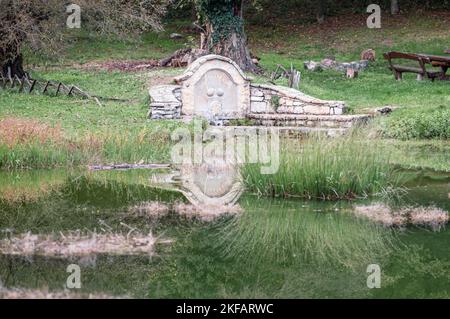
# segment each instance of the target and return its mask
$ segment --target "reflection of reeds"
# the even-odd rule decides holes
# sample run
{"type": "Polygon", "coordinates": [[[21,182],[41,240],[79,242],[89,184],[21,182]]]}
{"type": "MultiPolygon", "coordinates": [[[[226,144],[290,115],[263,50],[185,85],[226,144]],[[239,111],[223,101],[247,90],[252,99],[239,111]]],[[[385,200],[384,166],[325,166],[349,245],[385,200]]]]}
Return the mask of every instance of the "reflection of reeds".
{"type": "Polygon", "coordinates": [[[214,220],[225,215],[234,215],[239,214],[243,211],[239,205],[228,206],[230,205],[211,205],[213,204],[197,205],[187,204],[180,202],[176,202],[173,206],[174,212],[182,216],[189,218],[196,218],[203,221],[209,222],[214,220]]]}
{"type": "Polygon", "coordinates": [[[337,267],[342,266],[353,269],[360,267],[380,258],[391,251],[392,245],[392,233],[378,226],[356,220],[341,214],[329,213],[312,214],[311,209],[286,209],[275,205],[270,207],[266,206],[248,211],[239,218],[233,220],[225,226],[219,237],[215,242],[219,243],[221,250],[228,256],[246,260],[250,262],[282,263],[303,262],[311,262],[318,265],[333,265],[337,267]]]}
{"type": "Polygon", "coordinates": [[[67,171],[52,170],[54,171],[42,171],[36,170],[34,171],[6,172],[0,172],[0,200],[10,204],[34,202],[47,196],[54,191],[58,190],[66,181],[67,175],[67,171]]]}
{"type": "Polygon", "coordinates": [[[397,184],[392,177],[393,170],[389,160],[389,155],[377,146],[377,140],[362,140],[356,134],[332,139],[318,136],[309,138],[305,141],[289,141],[280,148],[280,168],[275,174],[269,175],[260,174],[260,164],[249,164],[244,167],[243,174],[246,185],[249,190],[261,195],[326,199],[345,199],[357,197],[363,197],[383,191],[391,184],[397,184]]]}
{"type": "Polygon", "coordinates": [[[447,212],[439,208],[433,207],[405,207],[398,210],[394,210],[383,204],[372,204],[374,205],[362,206],[356,206],[354,212],[357,216],[364,217],[370,220],[388,227],[396,226],[398,227],[407,225],[408,223],[417,226],[431,227],[435,231],[441,230],[449,221],[449,216],[447,212]]]}
{"type": "Polygon", "coordinates": [[[152,235],[132,234],[127,235],[110,233],[106,234],[97,234],[83,235],[79,233],[61,234],[59,236],[51,235],[34,235],[30,233],[26,233],[21,235],[1,240],[0,243],[0,253],[7,255],[19,255],[23,256],[36,255],[58,257],[81,256],[96,254],[129,255],[134,255],[145,254],[152,255],[154,252],[155,245],[162,243],[170,243],[170,241],[161,239],[152,235]]]}
{"type": "Polygon", "coordinates": [[[128,209],[130,213],[139,217],[160,217],[164,216],[168,214],[170,209],[169,206],[164,203],[153,201],[151,202],[143,202],[137,205],[132,206],[128,209]]]}

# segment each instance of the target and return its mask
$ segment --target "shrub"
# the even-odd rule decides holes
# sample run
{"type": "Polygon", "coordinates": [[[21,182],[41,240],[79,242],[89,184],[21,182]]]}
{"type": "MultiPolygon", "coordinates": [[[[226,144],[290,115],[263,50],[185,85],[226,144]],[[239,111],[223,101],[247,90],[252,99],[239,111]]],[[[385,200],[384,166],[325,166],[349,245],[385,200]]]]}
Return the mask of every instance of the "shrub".
{"type": "Polygon", "coordinates": [[[442,139],[446,139],[450,137],[450,107],[445,107],[441,106],[430,110],[425,109],[418,112],[412,112],[408,110],[396,112],[384,122],[383,133],[385,137],[396,138],[405,140],[410,139],[431,139],[435,138],[442,139]]]}

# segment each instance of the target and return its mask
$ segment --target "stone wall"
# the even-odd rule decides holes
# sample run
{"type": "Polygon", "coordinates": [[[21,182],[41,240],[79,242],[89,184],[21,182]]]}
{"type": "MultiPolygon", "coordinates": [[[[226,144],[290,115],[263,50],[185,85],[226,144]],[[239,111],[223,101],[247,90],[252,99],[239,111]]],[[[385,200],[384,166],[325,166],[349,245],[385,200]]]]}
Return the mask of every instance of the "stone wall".
{"type": "Polygon", "coordinates": [[[317,115],[341,115],[345,110],[345,103],[340,101],[326,101],[314,98],[294,89],[279,86],[258,84],[251,84],[251,102],[250,113],[255,113],[259,114],[263,113],[270,114],[294,114],[317,115]]]}
{"type": "Polygon", "coordinates": [[[181,100],[181,87],[177,85],[162,85],[153,87],[149,90],[150,98],[150,107],[149,118],[154,119],[177,119],[181,118],[182,101],[181,100]]]}
{"type": "Polygon", "coordinates": [[[150,107],[149,118],[154,119],[180,119],[189,120],[196,116],[205,118],[213,125],[238,125],[252,122],[256,125],[283,127],[300,127],[318,129],[346,129],[357,123],[364,122],[367,118],[358,116],[343,115],[345,111],[345,103],[340,101],[331,101],[318,99],[307,95],[295,89],[281,86],[261,84],[254,84],[233,61],[225,57],[208,55],[198,59],[190,65],[183,75],[176,77],[174,85],[161,85],[150,88],[150,107]]]}
{"type": "Polygon", "coordinates": [[[205,118],[212,123],[221,123],[228,120],[235,119],[244,119],[248,112],[250,101],[250,80],[234,61],[225,57],[214,55],[208,55],[199,58],[191,64],[184,74],[175,78],[175,83],[181,85],[181,97],[183,104],[182,115],[189,116],[200,116],[205,118]]]}
{"type": "Polygon", "coordinates": [[[349,128],[355,125],[366,123],[371,117],[367,115],[317,115],[295,114],[269,114],[265,113],[257,114],[248,114],[248,118],[252,120],[254,124],[262,126],[272,126],[279,127],[279,126],[292,127],[327,128],[349,128]]]}

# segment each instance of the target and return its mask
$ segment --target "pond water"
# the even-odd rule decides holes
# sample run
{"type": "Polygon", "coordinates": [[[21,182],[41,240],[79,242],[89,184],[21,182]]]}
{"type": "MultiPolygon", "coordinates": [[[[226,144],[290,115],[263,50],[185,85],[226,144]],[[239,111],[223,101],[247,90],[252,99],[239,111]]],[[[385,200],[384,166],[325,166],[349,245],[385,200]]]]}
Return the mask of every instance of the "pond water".
{"type": "MultiPolygon", "coordinates": [[[[170,213],[156,216],[140,216],[130,213],[130,208],[145,202],[154,201],[163,203],[186,202],[185,196],[169,187],[155,187],[154,177],[168,172],[143,170],[86,172],[61,170],[0,172],[0,235],[2,239],[28,232],[35,234],[55,234],[78,230],[85,232],[129,233],[130,229],[144,234],[149,233],[172,240],[171,244],[157,245],[155,254],[134,256],[109,254],[74,257],[0,255],[0,280],[4,288],[48,289],[52,291],[63,291],[68,275],[66,268],[70,263],[81,266],[81,288],[77,292],[148,298],[342,298],[424,297],[450,298],[450,228],[446,227],[437,232],[425,228],[413,227],[402,229],[387,228],[354,216],[352,211],[355,204],[370,204],[370,199],[359,202],[327,202],[261,198],[244,193],[238,202],[244,211],[239,216],[223,216],[211,223],[170,213]],[[372,264],[380,265],[381,273],[381,288],[369,289],[367,285],[367,267],[372,264]]],[[[449,212],[450,175],[427,172],[406,172],[409,177],[407,194],[395,205],[433,205],[449,212]]]]}

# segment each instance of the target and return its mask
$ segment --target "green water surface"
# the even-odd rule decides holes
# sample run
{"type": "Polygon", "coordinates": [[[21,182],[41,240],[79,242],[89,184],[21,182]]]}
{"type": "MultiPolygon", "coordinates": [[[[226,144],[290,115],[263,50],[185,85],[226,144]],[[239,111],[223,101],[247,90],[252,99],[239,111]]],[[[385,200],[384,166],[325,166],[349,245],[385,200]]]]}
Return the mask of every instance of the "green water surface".
{"type": "MultiPolygon", "coordinates": [[[[105,224],[114,232],[128,232],[124,225],[175,240],[172,244],[158,246],[155,256],[95,256],[66,258],[0,256],[0,279],[4,287],[63,290],[68,274],[65,267],[73,263],[80,264],[82,273],[82,293],[99,293],[144,298],[420,298],[450,298],[450,231],[448,227],[438,232],[420,228],[389,229],[355,217],[351,213],[354,202],[323,202],[296,200],[259,198],[250,194],[244,194],[239,203],[245,212],[237,217],[224,217],[212,223],[188,219],[171,214],[161,218],[136,217],[128,213],[128,207],[147,201],[159,201],[168,203],[185,200],[180,193],[154,188],[148,180],[154,172],[144,170],[93,173],[60,170],[43,171],[0,172],[0,237],[24,233],[46,234],[77,230],[101,232],[105,224]],[[367,288],[367,266],[377,264],[381,269],[381,289],[367,288]]],[[[433,205],[449,211],[450,176],[446,174],[409,172],[408,193],[400,200],[400,205],[433,205]]]]}

